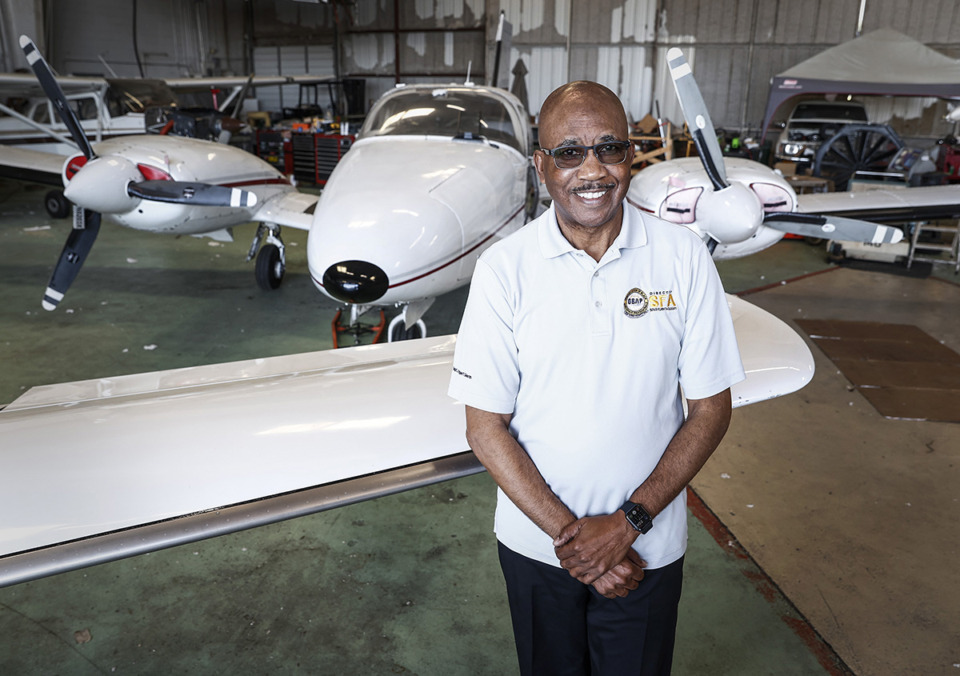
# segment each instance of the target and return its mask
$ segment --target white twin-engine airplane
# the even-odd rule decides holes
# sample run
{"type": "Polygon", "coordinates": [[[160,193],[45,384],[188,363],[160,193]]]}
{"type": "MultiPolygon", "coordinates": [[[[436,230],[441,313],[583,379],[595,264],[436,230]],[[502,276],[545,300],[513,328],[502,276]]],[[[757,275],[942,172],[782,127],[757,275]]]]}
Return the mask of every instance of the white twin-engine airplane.
{"type": "Polygon", "coordinates": [[[313,282],[324,294],[351,306],[351,326],[360,334],[359,316],[370,307],[398,306],[402,310],[391,326],[390,339],[423,336],[427,332],[420,318],[436,297],[468,283],[481,251],[528,221],[537,207],[537,183],[530,159],[533,132],[521,103],[508,92],[491,87],[415,85],[400,87],[382,97],[372,109],[356,143],[334,171],[320,197],[299,193],[281,173],[255,156],[233,147],[191,139],[153,135],[124,136],[90,146],[43,57],[26,36],[20,42],[36,75],[82,153],[69,158],[0,145],[0,167],[57,175],[63,180],[64,194],[75,206],[75,224],[46,291],[42,306],[52,310],[61,301],[97,237],[101,216],[121,225],[148,232],[203,235],[255,220],[261,223],[249,256],[257,255],[256,277],[262,288],[277,288],[286,269],[280,226],[308,229],[308,263],[313,282]]]}
{"type": "MultiPolygon", "coordinates": [[[[466,444],[463,406],[445,396],[456,336],[441,337],[35,387],[0,412],[0,587],[272,522],[482,471],[466,444]]],[[[516,209],[527,209],[526,166],[509,135],[498,136],[490,114],[467,107],[467,92],[411,88],[419,107],[401,106],[373,115],[383,132],[365,144],[392,146],[413,173],[426,171],[417,161],[419,143],[387,133],[394,126],[429,122],[438,107],[451,125],[447,144],[482,159],[481,169],[512,171],[511,181],[518,185],[516,205],[502,211],[489,236],[511,229],[516,209]],[[502,166],[492,158],[496,144],[509,153],[510,163],[502,166]],[[467,112],[454,122],[446,111],[467,112]]],[[[735,407],[793,393],[813,378],[813,358],[803,339],[781,320],[732,295],[729,302],[747,378],[732,389],[735,407]]],[[[438,201],[382,203],[383,211],[402,210],[403,223],[425,240],[441,236],[416,214],[445,217],[459,198],[477,210],[492,211],[501,193],[479,196],[495,179],[467,166],[434,168],[435,176],[421,176],[438,201]]],[[[411,277],[397,276],[397,267],[331,242],[331,252],[311,271],[321,284],[364,295],[358,302],[380,302],[396,286],[414,286],[417,276],[433,273],[423,262],[411,277]]],[[[148,174],[136,165],[159,160],[144,151],[143,157],[91,156],[70,182],[98,163],[115,163],[130,174],[128,190],[111,189],[112,199],[123,204],[131,192],[166,195],[154,184],[173,183],[182,194],[195,189],[148,174]]],[[[485,241],[463,231],[458,255],[440,261],[454,284],[485,241]]],[[[185,205],[137,198],[145,211],[157,205],[177,211],[185,205]]],[[[294,193],[280,185],[277,199],[294,199],[294,193]]],[[[358,217],[353,229],[374,228],[358,217]]],[[[183,170],[174,162],[161,161],[159,166],[183,170]]],[[[405,229],[408,248],[419,244],[405,229]]],[[[217,214],[228,206],[208,206],[217,214]]],[[[510,108],[501,121],[513,120],[510,108]]]]}
{"type": "MultiPolygon", "coordinates": [[[[905,189],[887,189],[856,193],[824,193],[798,196],[792,187],[781,175],[765,165],[749,160],[723,157],[712,122],[688,63],[680,48],[671,48],[666,55],[685,120],[698,150],[699,158],[684,158],[662,162],[643,169],[632,180],[627,198],[640,209],[691,229],[703,238],[716,260],[742,257],[772,246],[787,233],[810,237],[881,244],[899,242],[903,236],[901,229],[875,223],[960,217],[960,186],[936,186],[905,189]]],[[[870,148],[857,150],[869,157],[870,148]]]]}

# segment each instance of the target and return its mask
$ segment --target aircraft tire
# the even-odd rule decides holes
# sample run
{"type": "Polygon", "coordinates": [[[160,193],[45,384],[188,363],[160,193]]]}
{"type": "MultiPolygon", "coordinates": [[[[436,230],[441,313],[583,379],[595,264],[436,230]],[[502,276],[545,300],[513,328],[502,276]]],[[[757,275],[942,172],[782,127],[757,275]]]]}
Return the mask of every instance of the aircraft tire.
{"type": "Polygon", "coordinates": [[[426,337],[426,328],[423,320],[418,320],[409,330],[405,329],[405,325],[401,316],[398,315],[391,323],[388,329],[388,342],[396,342],[404,340],[409,340],[418,339],[426,337]]]}
{"type": "Polygon", "coordinates": [[[279,247],[273,244],[266,244],[261,248],[256,261],[256,268],[255,272],[258,285],[261,289],[268,291],[277,289],[281,285],[285,270],[281,257],[279,247]]]}
{"type": "Polygon", "coordinates": [[[50,190],[45,196],[44,205],[49,215],[54,218],[65,218],[70,215],[72,209],[72,205],[64,196],[62,190],[50,190]]]}

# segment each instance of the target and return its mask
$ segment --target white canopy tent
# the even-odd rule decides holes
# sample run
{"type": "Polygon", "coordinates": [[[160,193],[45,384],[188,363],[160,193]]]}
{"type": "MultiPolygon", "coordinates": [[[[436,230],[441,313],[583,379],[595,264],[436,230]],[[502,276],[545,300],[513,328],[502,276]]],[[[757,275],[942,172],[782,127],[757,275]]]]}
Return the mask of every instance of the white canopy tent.
{"type": "Polygon", "coordinates": [[[851,95],[936,97],[946,99],[960,99],[960,61],[952,59],[903,34],[891,29],[880,29],[826,50],[794,66],[773,78],[762,128],[764,136],[778,110],[788,99],[805,94],[838,94],[851,95]]]}

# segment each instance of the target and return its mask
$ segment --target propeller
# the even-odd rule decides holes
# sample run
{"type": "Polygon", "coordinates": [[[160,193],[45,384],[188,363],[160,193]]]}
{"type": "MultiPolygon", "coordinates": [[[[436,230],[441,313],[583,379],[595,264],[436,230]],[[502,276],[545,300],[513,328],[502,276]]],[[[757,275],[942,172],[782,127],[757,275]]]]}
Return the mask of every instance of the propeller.
{"type": "Polygon", "coordinates": [[[685,56],[679,48],[671,48],[667,54],[668,65],[683,115],[704,167],[716,191],[728,188],[723,157],[712,121],[698,86],[685,56]]]}
{"type": "Polygon", "coordinates": [[[699,198],[701,211],[709,214],[704,220],[709,224],[703,229],[710,238],[711,251],[718,244],[733,244],[744,241],[754,235],[762,225],[787,233],[803,236],[872,243],[897,243],[904,236],[900,229],[848,218],[791,212],[765,212],[758,196],[750,187],[738,182],[730,183],[727,178],[724,160],[716,132],[698,86],[685,56],[680,48],[671,48],[667,53],[667,61],[683,115],[707,175],[714,189],[712,195],[708,190],[699,198]]]}
{"type": "Polygon", "coordinates": [[[153,201],[206,206],[252,207],[256,205],[258,199],[254,193],[236,188],[193,182],[158,180],[147,180],[127,185],[127,192],[129,196],[153,201]]]}
{"type": "Polygon", "coordinates": [[[251,207],[257,204],[257,196],[249,191],[203,183],[168,180],[138,180],[144,177],[141,171],[128,160],[119,156],[97,157],[77,118],[46,60],[29,37],[22,35],[20,39],[20,46],[38,81],[85,158],[75,163],[79,168],[65,186],[64,195],[75,204],[73,228],[61,253],[43,298],[42,305],[47,311],[55,309],[75,279],[98,235],[102,213],[122,213],[135,208],[140,200],[154,201],[202,206],[251,207]]]}

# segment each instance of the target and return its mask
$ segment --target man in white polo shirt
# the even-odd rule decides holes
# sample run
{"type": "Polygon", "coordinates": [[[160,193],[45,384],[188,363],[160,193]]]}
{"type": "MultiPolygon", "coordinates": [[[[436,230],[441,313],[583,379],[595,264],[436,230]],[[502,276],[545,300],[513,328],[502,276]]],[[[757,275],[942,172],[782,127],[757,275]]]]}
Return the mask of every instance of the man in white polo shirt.
{"type": "Polygon", "coordinates": [[[487,250],[477,264],[457,343],[449,394],[467,405],[467,441],[499,486],[495,524],[522,674],[669,674],[686,542],[685,487],[720,442],[730,420],[730,386],[744,377],[733,328],[718,275],[704,244],[689,230],[643,214],[625,201],[633,155],[623,106],[613,92],[593,82],[575,82],[556,89],[542,105],[536,168],[553,199],[552,207],[535,221],[487,250]],[[680,387],[690,410],[684,419],[680,387]]]}

